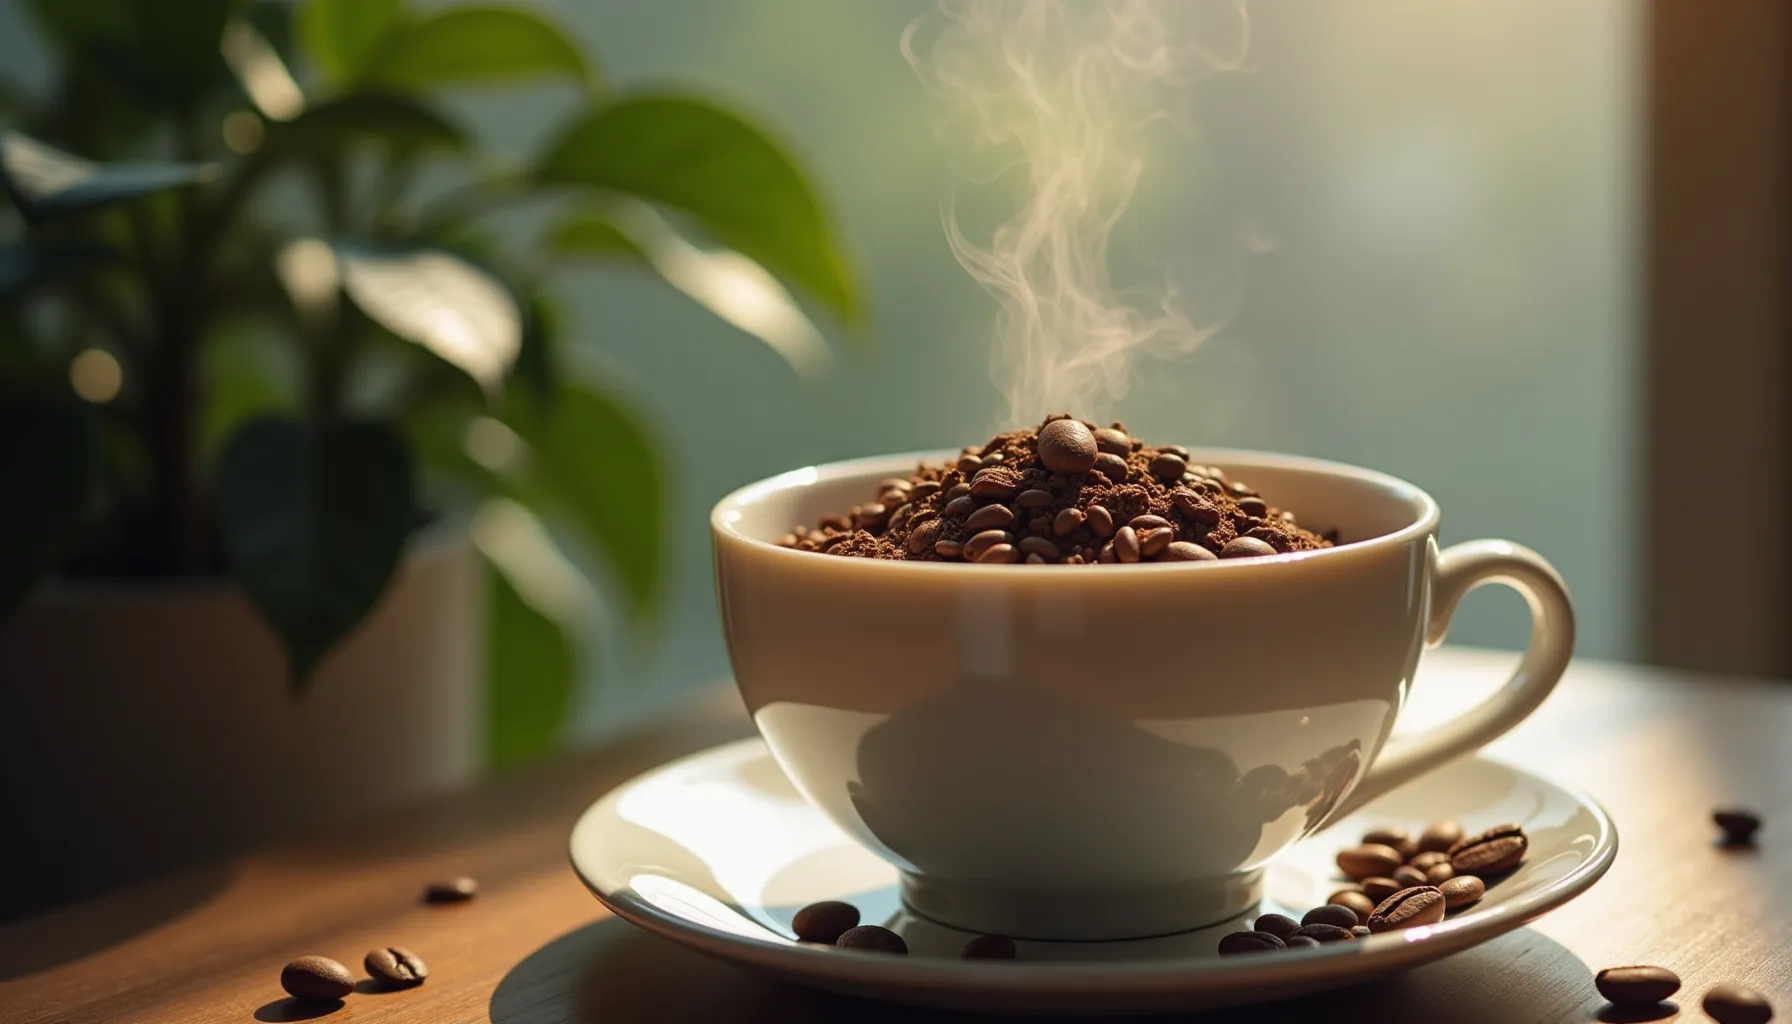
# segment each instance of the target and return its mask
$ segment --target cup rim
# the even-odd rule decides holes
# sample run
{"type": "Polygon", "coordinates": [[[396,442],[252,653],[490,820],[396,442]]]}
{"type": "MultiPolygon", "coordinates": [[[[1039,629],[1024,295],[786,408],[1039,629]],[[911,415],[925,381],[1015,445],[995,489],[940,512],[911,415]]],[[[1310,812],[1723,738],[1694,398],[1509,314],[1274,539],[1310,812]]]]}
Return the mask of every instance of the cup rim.
{"type": "MultiPolygon", "coordinates": [[[[1417,507],[1418,516],[1399,530],[1330,547],[1246,558],[1207,561],[1122,563],[1103,566],[1103,578],[1118,572],[1236,572],[1250,567],[1291,566],[1322,560],[1336,562],[1402,546],[1435,532],[1440,519],[1440,506],[1425,490],[1390,474],[1331,460],[1257,450],[1207,447],[1190,450],[1195,463],[1245,464],[1354,479],[1374,486],[1417,507]]],[[[919,462],[948,462],[960,453],[953,448],[861,457],[801,467],[750,483],[727,494],[713,506],[710,517],[711,532],[717,546],[736,544],[762,551],[768,556],[803,560],[800,564],[814,565],[818,553],[785,547],[748,535],[735,527],[742,508],[775,493],[848,477],[902,474],[919,462]]],[[[972,570],[972,563],[849,557],[826,558],[830,565],[858,567],[847,571],[878,572],[882,571],[964,573],[972,570]]],[[[1087,568],[1056,563],[1044,565],[1004,564],[974,564],[974,577],[989,578],[991,573],[1020,573],[1032,578],[1044,573],[1065,573],[1087,568]]]]}

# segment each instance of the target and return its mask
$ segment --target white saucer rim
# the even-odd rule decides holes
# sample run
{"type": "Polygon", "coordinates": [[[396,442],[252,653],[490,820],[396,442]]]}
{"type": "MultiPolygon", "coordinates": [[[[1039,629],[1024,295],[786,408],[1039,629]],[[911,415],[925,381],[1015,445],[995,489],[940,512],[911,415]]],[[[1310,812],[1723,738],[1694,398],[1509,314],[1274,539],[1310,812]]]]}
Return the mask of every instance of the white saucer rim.
{"type": "Polygon", "coordinates": [[[640,781],[685,764],[751,746],[772,757],[761,738],[754,736],[712,747],[653,767],[612,788],[583,812],[572,830],[568,851],[574,872],[605,908],[646,931],[726,961],[743,962],[788,976],[818,976],[873,985],[913,983],[984,992],[1005,987],[1037,994],[1085,992],[1091,984],[1125,984],[1128,988],[1196,992],[1283,982],[1294,983],[1329,978],[1362,956],[1375,955],[1371,970],[1380,973],[1468,948],[1514,930],[1580,895],[1601,879],[1616,858],[1620,837],[1608,811],[1585,790],[1504,760],[1479,754],[1463,759],[1489,762],[1562,791],[1590,810],[1600,828],[1590,858],[1541,889],[1482,910],[1478,908],[1431,927],[1418,937],[1412,931],[1389,933],[1350,943],[1347,949],[1331,946],[1261,957],[1192,960],[1028,961],[995,961],[865,954],[853,955],[829,948],[771,942],[701,925],[663,910],[623,889],[607,893],[579,864],[580,835],[607,817],[607,808],[640,781]]]}

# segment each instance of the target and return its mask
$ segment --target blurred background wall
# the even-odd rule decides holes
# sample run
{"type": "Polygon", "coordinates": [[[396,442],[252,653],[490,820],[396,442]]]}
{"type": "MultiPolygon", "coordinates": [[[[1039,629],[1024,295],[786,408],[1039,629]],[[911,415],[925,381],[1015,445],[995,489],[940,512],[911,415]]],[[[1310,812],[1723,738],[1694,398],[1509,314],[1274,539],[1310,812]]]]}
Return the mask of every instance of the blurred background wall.
{"type": "MultiPolygon", "coordinates": [[[[1625,0],[1253,0],[1252,69],[1198,86],[1195,137],[1162,136],[1115,248],[1121,279],[1150,284],[1165,261],[1230,323],[1192,360],[1141,366],[1140,381],[1115,411],[1146,439],[1280,449],[1367,464],[1418,482],[1443,503],[1445,541],[1501,535],[1536,547],[1558,565],[1577,598],[1583,656],[1629,658],[1639,653],[1635,614],[1637,352],[1639,5],[1625,0]],[[1243,238],[1271,244],[1250,255],[1243,238]]],[[[552,4],[621,82],[667,80],[757,113],[814,174],[857,251],[874,309],[873,325],[822,388],[805,389],[773,354],[655,282],[625,270],[569,275],[565,283],[595,372],[630,390],[655,417],[677,481],[676,578],[659,636],[612,643],[583,701],[582,732],[614,728],[678,691],[727,674],[711,591],[705,512],[727,489],[792,466],[854,455],[969,443],[1002,425],[986,362],[993,306],[952,259],[940,230],[939,205],[961,163],[932,128],[936,109],[897,50],[902,28],[932,5],[922,0],[659,0],[552,4]]],[[[518,90],[465,108],[490,137],[522,148],[550,126],[563,98],[518,90]]],[[[1524,642],[1525,616],[1516,598],[1488,591],[1467,602],[1451,640],[1515,648],[1524,642]]],[[[0,2],[0,60],[32,66],[43,60],[18,4],[0,2]]]]}

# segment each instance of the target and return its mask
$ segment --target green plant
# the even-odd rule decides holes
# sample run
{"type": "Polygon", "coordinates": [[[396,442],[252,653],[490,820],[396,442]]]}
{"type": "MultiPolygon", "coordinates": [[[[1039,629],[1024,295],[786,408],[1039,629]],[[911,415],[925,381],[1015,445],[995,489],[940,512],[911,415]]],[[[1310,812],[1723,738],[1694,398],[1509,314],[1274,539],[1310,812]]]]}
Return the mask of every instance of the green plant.
{"type": "MultiPolygon", "coordinates": [[[[652,433],[624,402],[562,369],[563,348],[577,337],[556,317],[548,273],[575,257],[639,263],[802,364],[824,348],[778,282],[786,282],[850,322],[858,316],[854,283],[818,201],[783,151],[742,116],[691,96],[609,90],[582,49],[536,12],[502,6],[411,11],[401,0],[308,0],[298,7],[233,0],[34,0],[36,20],[60,57],[54,88],[34,98],[15,82],[0,86],[0,176],[18,216],[0,221],[0,616],[24,599],[45,574],[178,576],[230,573],[286,644],[295,688],[373,606],[436,499],[485,502],[474,529],[540,546],[544,520],[600,558],[637,621],[651,617],[663,575],[665,479],[652,433]],[[512,168],[485,151],[440,101],[442,91],[553,81],[579,99],[542,151],[512,168]],[[679,232],[689,228],[726,248],[692,246],[679,232]]],[[[481,546],[494,561],[490,650],[514,670],[494,692],[494,755],[508,761],[551,738],[567,702],[575,660],[566,627],[577,609],[525,573],[502,539],[481,546]]]]}

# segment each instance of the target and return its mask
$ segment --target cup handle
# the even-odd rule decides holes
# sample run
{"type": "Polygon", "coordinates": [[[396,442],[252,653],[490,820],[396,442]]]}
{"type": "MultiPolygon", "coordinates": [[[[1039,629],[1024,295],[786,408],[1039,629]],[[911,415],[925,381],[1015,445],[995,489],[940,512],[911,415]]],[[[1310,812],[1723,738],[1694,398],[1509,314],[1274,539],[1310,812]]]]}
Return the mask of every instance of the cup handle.
{"type": "Polygon", "coordinates": [[[1439,554],[1433,570],[1433,599],[1425,630],[1428,648],[1442,643],[1459,600],[1470,590],[1487,583],[1502,583],[1520,592],[1530,607],[1532,628],[1529,644],[1519,664],[1504,686],[1477,706],[1444,725],[1387,745],[1357,786],[1330,817],[1335,820],[1380,795],[1446,763],[1469,754],[1509,731],[1538,707],[1552,691],[1569,663],[1574,642],[1574,615],[1565,584],[1551,565],[1533,550],[1504,540],[1477,540],[1454,545],[1439,554]]]}

